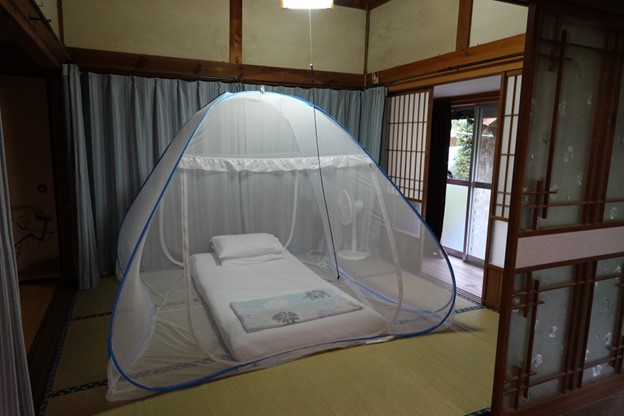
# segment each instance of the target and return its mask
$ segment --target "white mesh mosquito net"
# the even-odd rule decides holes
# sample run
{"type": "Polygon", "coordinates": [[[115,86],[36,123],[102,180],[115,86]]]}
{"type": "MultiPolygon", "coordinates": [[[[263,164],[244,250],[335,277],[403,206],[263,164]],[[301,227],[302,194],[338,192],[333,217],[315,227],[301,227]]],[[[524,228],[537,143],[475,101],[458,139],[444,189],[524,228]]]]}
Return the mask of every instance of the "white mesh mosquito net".
{"type": "Polygon", "coordinates": [[[108,400],[122,400],[185,387],[219,377],[268,366],[324,350],[429,333],[450,323],[455,299],[455,282],[448,258],[420,216],[352,136],[326,113],[302,99],[273,93],[245,92],[221,95],[192,117],[170,144],[129,208],[118,235],[118,266],[121,283],[113,311],[109,341],[108,400]]]}

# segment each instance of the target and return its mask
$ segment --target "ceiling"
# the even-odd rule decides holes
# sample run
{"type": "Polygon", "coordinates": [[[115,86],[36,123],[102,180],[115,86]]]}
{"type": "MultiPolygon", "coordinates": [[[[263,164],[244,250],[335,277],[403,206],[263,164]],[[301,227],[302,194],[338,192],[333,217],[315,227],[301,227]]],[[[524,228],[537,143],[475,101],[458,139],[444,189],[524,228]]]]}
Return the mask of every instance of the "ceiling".
{"type": "Polygon", "coordinates": [[[473,95],[487,92],[498,91],[500,88],[500,84],[501,80],[500,75],[486,77],[434,86],[433,98],[443,98],[473,95]]]}

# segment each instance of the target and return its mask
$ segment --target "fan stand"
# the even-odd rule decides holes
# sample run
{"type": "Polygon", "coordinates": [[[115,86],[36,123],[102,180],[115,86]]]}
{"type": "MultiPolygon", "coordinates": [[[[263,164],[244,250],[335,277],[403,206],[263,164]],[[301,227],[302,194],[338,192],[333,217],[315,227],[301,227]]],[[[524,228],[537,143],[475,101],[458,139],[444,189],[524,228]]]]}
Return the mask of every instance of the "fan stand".
{"type": "Polygon", "coordinates": [[[337,253],[338,258],[348,261],[359,261],[368,258],[368,252],[364,251],[357,251],[357,229],[356,216],[354,215],[352,223],[352,233],[351,250],[342,250],[337,253]]]}

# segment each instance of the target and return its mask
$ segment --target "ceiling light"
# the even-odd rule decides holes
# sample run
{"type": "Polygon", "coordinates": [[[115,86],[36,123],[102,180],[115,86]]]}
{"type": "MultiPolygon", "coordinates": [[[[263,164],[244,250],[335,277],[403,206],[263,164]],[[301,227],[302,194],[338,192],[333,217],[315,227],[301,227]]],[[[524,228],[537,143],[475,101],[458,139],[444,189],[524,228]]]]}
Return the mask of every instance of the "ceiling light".
{"type": "Polygon", "coordinates": [[[333,8],[333,0],[281,0],[281,7],[284,9],[329,9],[333,8]]]}

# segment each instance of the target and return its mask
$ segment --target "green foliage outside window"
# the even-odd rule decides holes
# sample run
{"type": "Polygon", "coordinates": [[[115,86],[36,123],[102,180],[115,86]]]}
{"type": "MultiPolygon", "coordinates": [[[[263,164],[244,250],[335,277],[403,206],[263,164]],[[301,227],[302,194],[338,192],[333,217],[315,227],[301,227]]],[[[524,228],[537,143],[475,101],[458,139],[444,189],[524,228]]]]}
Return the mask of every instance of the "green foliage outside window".
{"type": "Polygon", "coordinates": [[[461,119],[459,120],[452,120],[452,126],[451,130],[452,134],[452,139],[459,148],[452,163],[451,172],[454,179],[469,180],[470,178],[470,174],[472,151],[474,119],[461,119]]]}

